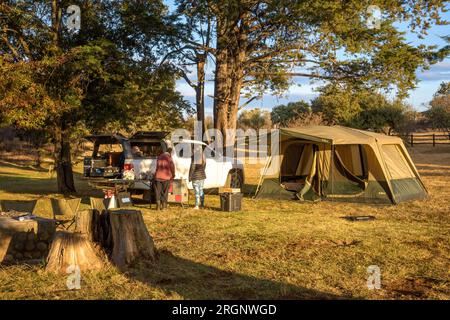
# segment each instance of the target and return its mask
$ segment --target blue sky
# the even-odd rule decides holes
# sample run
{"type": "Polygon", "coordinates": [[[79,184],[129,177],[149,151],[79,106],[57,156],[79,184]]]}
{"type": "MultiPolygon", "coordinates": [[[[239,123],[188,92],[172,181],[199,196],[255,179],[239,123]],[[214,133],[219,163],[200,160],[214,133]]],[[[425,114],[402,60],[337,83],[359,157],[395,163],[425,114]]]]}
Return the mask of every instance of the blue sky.
{"type": "MultiPolygon", "coordinates": [[[[418,70],[417,74],[419,81],[417,88],[410,90],[407,102],[417,110],[422,111],[426,109],[428,103],[438,88],[441,82],[446,81],[450,81],[450,57],[441,62],[430,67],[430,69],[424,71],[418,70]]],[[[277,105],[300,100],[310,100],[318,94],[313,89],[319,85],[310,83],[309,79],[305,78],[294,78],[295,84],[291,86],[287,92],[281,97],[272,96],[268,94],[264,95],[262,99],[253,101],[247,108],[260,108],[268,110],[277,105]]],[[[423,44],[428,45],[437,45],[441,47],[446,44],[440,37],[450,35],[450,26],[440,26],[434,25],[428,31],[428,35],[423,39],[419,39],[415,34],[408,32],[406,26],[399,24],[399,29],[407,31],[406,36],[407,41],[415,45],[423,44]]],[[[195,91],[183,80],[177,80],[177,89],[182,93],[184,97],[194,105],[195,101],[195,91]]],[[[213,100],[207,95],[213,95],[213,82],[208,80],[205,90],[206,94],[205,102],[207,114],[212,115],[212,106],[213,100]]],[[[207,79],[212,80],[213,76],[212,73],[213,65],[210,63],[207,74],[207,79]]],[[[450,12],[442,14],[444,19],[450,22],[450,12]]],[[[166,1],[170,8],[173,9],[173,1],[166,1]]],[[[193,77],[195,80],[195,73],[193,77]]]]}

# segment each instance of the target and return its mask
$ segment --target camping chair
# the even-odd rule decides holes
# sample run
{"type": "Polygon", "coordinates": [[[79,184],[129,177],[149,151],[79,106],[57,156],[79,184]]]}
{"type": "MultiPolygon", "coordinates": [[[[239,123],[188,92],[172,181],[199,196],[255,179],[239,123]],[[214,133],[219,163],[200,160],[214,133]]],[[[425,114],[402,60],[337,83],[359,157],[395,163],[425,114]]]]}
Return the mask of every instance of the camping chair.
{"type": "Polygon", "coordinates": [[[9,211],[14,211],[32,213],[36,205],[37,201],[38,200],[0,200],[0,211],[6,212],[9,211]]]}
{"type": "Polygon", "coordinates": [[[105,210],[107,210],[107,207],[105,199],[101,198],[96,198],[90,197],[90,201],[91,209],[96,210],[101,213],[102,212],[105,210]]]}
{"type": "Polygon", "coordinates": [[[81,202],[81,198],[65,199],[61,199],[51,198],[51,203],[53,218],[55,221],[56,226],[61,226],[65,229],[68,230],[72,225],[75,221],[75,217],[81,202]]]}

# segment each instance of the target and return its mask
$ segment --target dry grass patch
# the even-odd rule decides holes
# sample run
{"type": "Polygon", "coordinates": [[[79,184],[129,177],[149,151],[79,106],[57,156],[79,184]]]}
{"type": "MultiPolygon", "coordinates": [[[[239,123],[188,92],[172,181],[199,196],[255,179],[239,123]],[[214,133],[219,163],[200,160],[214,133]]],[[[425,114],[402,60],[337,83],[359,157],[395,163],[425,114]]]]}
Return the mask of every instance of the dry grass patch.
{"type": "MultiPolygon", "coordinates": [[[[65,277],[44,274],[41,266],[14,266],[0,268],[0,298],[7,299],[189,299],[247,299],[258,298],[291,299],[314,298],[413,299],[450,299],[450,209],[450,147],[414,147],[410,151],[430,192],[430,197],[424,201],[417,201],[391,206],[328,202],[308,203],[289,201],[253,200],[250,196],[244,199],[242,213],[226,213],[218,211],[219,199],[215,194],[207,196],[207,210],[182,209],[174,205],[167,212],[157,212],[142,204],[137,205],[143,212],[145,222],[159,251],[158,261],[153,265],[139,265],[124,274],[111,267],[103,272],[83,274],[82,290],[66,291],[65,277]],[[367,266],[376,264],[381,268],[382,290],[367,290],[367,266]],[[343,220],[342,215],[375,215],[375,221],[351,222],[343,220]]],[[[54,193],[54,180],[49,179],[45,172],[0,166],[0,199],[28,199],[54,193]]],[[[245,172],[249,185],[257,184],[259,167],[254,166],[245,172]]],[[[77,180],[77,185],[82,197],[92,192],[84,182],[77,180]]]]}

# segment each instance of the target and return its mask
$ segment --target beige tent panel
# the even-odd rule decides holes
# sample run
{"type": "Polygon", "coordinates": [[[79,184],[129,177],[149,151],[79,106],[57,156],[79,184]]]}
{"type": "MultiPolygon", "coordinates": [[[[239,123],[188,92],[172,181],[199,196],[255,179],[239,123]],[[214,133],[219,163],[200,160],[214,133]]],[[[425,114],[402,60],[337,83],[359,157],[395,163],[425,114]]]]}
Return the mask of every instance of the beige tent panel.
{"type": "Polygon", "coordinates": [[[366,156],[366,160],[368,177],[368,181],[386,181],[386,175],[383,169],[383,165],[379,157],[378,148],[371,145],[363,145],[362,147],[364,150],[366,156]]]}
{"type": "Polygon", "coordinates": [[[307,175],[309,174],[311,170],[312,162],[314,161],[313,152],[313,145],[311,144],[305,144],[297,167],[296,174],[298,176],[307,175]]]}
{"type": "Polygon", "coordinates": [[[319,166],[318,169],[320,173],[319,177],[320,181],[328,181],[330,177],[331,163],[331,145],[327,144],[319,144],[318,161],[319,166]]]}
{"type": "Polygon", "coordinates": [[[368,166],[365,164],[365,160],[362,154],[366,152],[362,150],[360,151],[359,145],[338,145],[335,149],[337,153],[342,160],[344,164],[353,174],[357,176],[361,176],[364,174],[363,169],[364,166],[368,166]]]}
{"type": "Polygon", "coordinates": [[[386,163],[390,177],[395,180],[395,179],[414,178],[415,175],[409,164],[408,164],[401,151],[399,145],[393,144],[385,144],[381,146],[383,152],[383,156],[386,162],[386,163]]]}
{"type": "Polygon", "coordinates": [[[334,145],[345,144],[370,144],[376,141],[380,143],[400,143],[402,142],[400,138],[361,130],[338,126],[304,126],[306,127],[294,128],[281,128],[281,133],[293,137],[304,139],[316,142],[327,143],[333,143],[334,145]]]}

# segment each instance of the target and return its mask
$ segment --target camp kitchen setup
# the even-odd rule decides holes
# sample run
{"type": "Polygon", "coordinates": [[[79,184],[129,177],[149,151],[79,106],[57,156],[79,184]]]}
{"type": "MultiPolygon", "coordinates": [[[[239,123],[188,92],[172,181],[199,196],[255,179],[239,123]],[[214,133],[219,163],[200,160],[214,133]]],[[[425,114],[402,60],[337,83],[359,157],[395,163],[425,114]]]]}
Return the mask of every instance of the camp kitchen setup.
{"type": "MultiPolygon", "coordinates": [[[[166,151],[171,142],[166,139],[168,132],[148,132],[140,131],[129,138],[116,134],[89,135],[85,138],[93,144],[92,153],[84,158],[84,176],[92,187],[103,190],[106,208],[128,207],[133,205],[131,195],[136,194],[141,194],[144,200],[151,204],[155,203],[153,188],[153,176],[156,169],[156,160],[161,153],[166,151]]],[[[239,211],[241,207],[242,194],[240,192],[243,181],[243,166],[235,165],[233,160],[222,156],[219,160],[206,158],[206,172],[205,189],[219,188],[223,211],[239,211]],[[228,184],[230,188],[223,188],[228,184]]],[[[189,204],[189,190],[193,187],[188,181],[188,176],[191,159],[189,155],[184,155],[176,151],[183,148],[173,148],[172,155],[176,170],[175,178],[171,182],[169,187],[168,202],[181,205],[183,208],[189,204]]],[[[192,148],[197,144],[205,148],[209,148],[204,142],[192,140],[184,140],[180,143],[192,148]]]]}

